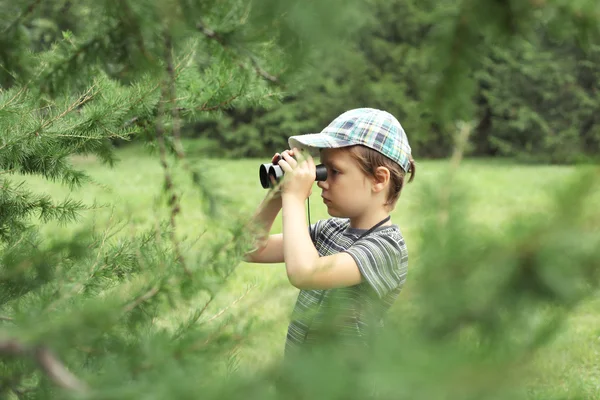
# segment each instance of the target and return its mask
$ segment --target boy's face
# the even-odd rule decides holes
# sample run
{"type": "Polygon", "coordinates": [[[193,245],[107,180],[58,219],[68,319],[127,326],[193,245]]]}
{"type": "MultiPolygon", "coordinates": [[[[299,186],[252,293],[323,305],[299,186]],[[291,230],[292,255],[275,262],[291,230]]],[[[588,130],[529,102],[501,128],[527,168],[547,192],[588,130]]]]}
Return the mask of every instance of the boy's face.
{"type": "Polygon", "coordinates": [[[330,215],[334,217],[349,218],[355,218],[361,216],[372,206],[371,187],[371,182],[360,168],[356,160],[344,149],[323,149],[320,154],[320,160],[327,168],[327,180],[317,182],[318,187],[322,189],[322,197],[330,215]]]}

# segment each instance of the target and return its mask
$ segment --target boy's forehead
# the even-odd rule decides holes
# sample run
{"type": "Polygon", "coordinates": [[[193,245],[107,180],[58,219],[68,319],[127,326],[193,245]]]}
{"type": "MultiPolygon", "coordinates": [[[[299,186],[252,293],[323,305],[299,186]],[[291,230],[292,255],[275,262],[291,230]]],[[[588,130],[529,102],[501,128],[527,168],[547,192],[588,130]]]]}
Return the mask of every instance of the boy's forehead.
{"type": "Polygon", "coordinates": [[[348,152],[342,149],[332,148],[326,148],[320,150],[320,157],[321,161],[326,162],[331,162],[344,163],[349,155],[348,152]]]}

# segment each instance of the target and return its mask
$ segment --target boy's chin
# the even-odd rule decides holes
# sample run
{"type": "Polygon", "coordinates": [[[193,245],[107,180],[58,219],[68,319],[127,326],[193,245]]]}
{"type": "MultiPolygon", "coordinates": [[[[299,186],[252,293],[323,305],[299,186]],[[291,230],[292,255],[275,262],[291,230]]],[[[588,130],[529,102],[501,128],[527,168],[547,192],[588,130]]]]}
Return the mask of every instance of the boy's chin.
{"type": "Polygon", "coordinates": [[[328,206],[327,209],[328,214],[332,217],[341,218],[347,218],[343,213],[336,209],[330,206],[328,206]]]}

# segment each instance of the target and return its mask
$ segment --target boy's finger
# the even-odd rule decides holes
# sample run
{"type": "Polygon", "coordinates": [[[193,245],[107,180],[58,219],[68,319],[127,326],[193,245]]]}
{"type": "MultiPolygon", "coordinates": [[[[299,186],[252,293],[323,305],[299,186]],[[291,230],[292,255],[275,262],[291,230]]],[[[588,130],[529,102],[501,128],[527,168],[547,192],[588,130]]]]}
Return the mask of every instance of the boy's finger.
{"type": "Polygon", "coordinates": [[[299,149],[293,148],[295,155],[296,153],[296,158],[298,161],[300,163],[307,160],[307,156],[304,153],[304,152],[297,150],[299,149]]]}
{"type": "Polygon", "coordinates": [[[302,164],[307,166],[310,170],[312,170],[316,168],[312,157],[308,151],[299,152],[301,155],[298,156],[299,160],[301,160],[302,164]]]}
{"type": "Polygon", "coordinates": [[[295,167],[298,163],[288,152],[284,152],[283,154],[283,158],[285,159],[290,166],[295,167]]]}
{"type": "Polygon", "coordinates": [[[293,169],[288,162],[282,159],[283,160],[280,160],[278,164],[282,169],[285,172],[289,172],[293,170],[293,169]]]}
{"type": "Polygon", "coordinates": [[[314,159],[309,155],[308,154],[307,160],[308,166],[310,170],[316,169],[315,162],[314,164],[314,159]]]}

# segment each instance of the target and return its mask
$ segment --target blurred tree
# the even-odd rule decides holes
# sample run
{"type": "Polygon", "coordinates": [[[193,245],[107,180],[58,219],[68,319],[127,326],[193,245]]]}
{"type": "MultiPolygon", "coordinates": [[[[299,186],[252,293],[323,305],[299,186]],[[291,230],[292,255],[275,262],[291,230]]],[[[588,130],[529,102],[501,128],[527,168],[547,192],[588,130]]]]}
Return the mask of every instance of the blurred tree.
{"type": "Polygon", "coordinates": [[[593,1],[570,3],[555,1],[542,2],[492,1],[437,2],[406,0],[385,1],[369,0],[369,12],[364,15],[358,40],[339,46],[332,60],[314,65],[318,72],[299,92],[286,96],[282,104],[269,109],[251,107],[229,111],[229,116],[198,127],[196,135],[210,137],[225,148],[235,148],[235,155],[263,156],[286,146],[285,138],[291,134],[317,132],[342,111],[355,107],[368,106],[386,109],[398,117],[411,138],[416,154],[422,157],[448,157],[452,148],[452,130],[446,123],[457,119],[472,120],[478,124],[470,154],[478,156],[514,156],[533,161],[566,163],[598,158],[598,78],[600,71],[598,59],[598,3],[593,1]]]}
{"type": "MultiPolygon", "coordinates": [[[[237,342],[244,327],[228,330],[218,324],[206,324],[205,310],[237,264],[247,244],[248,226],[233,218],[213,221],[225,199],[218,198],[202,164],[189,165],[179,138],[182,125],[235,106],[260,106],[277,101],[288,82],[294,79],[301,64],[294,66],[299,57],[309,57],[316,37],[335,38],[354,8],[344,11],[337,2],[300,8],[301,2],[257,1],[252,6],[240,0],[195,3],[188,1],[103,1],[48,3],[37,1],[0,2],[0,124],[1,140],[0,245],[2,249],[0,275],[0,397],[58,398],[90,392],[96,398],[138,398],[176,386],[192,394],[209,383],[216,370],[231,356],[229,344],[237,342]],[[26,187],[18,177],[28,173],[78,188],[90,179],[71,163],[72,155],[94,155],[111,166],[115,163],[112,141],[141,138],[155,149],[164,171],[164,199],[169,212],[160,227],[130,237],[120,234],[127,222],[62,238],[42,237],[36,226],[47,221],[71,222],[92,205],[67,200],[59,201],[26,187]],[[178,225],[184,218],[175,177],[181,171],[198,186],[211,235],[199,244],[178,234],[178,225]],[[156,376],[192,371],[205,379],[191,382],[187,389],[167,379],[158,391],[150,387],[156,376]],[[178,327],[166,330],[154,323],[177,311],[190,316],[178,327]],[[336,23],[322,23],[336,13],[336,23]]],[[[320,39],[319,46],[331,46],[335,41],[320,39]]]]}

